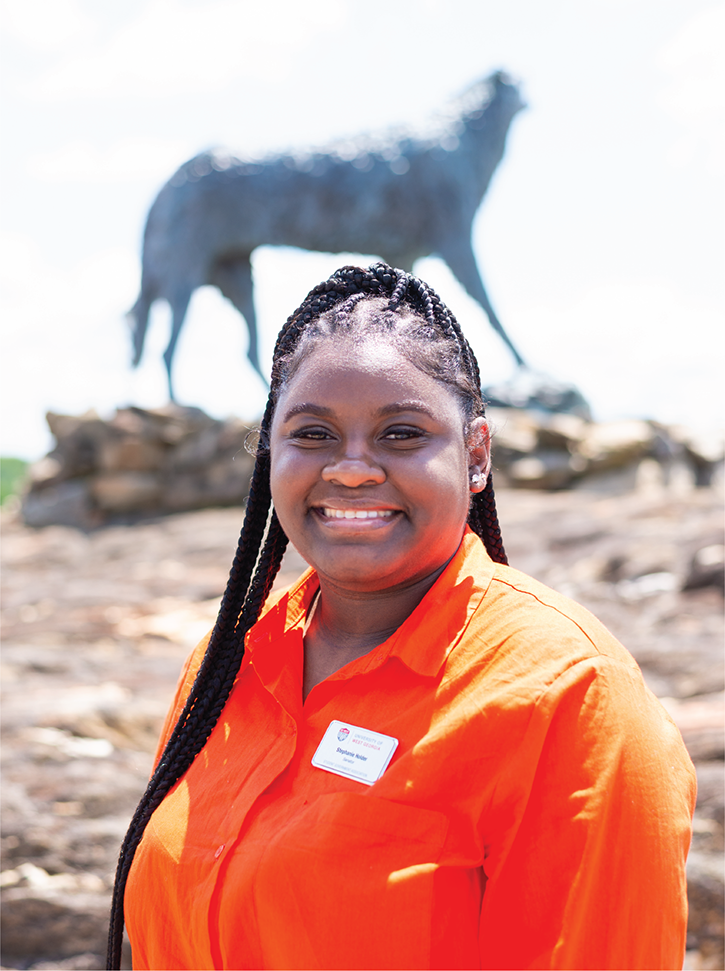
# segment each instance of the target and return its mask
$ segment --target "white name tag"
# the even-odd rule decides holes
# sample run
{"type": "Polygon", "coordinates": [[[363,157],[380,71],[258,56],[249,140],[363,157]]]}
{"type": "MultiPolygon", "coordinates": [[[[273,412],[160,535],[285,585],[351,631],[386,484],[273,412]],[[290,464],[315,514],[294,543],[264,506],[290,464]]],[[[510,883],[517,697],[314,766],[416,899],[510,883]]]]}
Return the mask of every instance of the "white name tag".
{"type": "Polygon", "coordinates": [[[382,776],[390,762],[398,744],[398,739],[339,721],[333,720],[326,731],[312,759],[312,766],[358,781],[370,786],[382,776]]]}

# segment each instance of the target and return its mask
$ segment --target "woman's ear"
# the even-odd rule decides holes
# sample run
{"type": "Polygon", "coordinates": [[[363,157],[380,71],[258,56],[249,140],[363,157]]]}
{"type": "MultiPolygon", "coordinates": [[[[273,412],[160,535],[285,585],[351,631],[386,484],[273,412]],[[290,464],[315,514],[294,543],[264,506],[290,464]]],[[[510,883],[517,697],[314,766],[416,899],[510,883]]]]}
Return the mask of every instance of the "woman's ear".
{"type": "Polygon", "coordinates": [[[485,417],[477,417],[470,425],[467,440],[467,447],[469,455],[469,488],[472,493],[478,493],[484,490],[491,467],[491,458],[490,435],[487,422],[485,417]]]}

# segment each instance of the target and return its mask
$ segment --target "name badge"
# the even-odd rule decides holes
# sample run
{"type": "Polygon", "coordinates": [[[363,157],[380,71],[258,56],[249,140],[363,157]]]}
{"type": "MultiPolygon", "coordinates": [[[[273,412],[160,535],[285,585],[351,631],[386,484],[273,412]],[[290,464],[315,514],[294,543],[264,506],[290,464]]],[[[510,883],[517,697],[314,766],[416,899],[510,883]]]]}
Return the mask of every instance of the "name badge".
{"type": "Polygon", "coordinates": [[[333,720],[326,731],[312,759],[312,766],[349,778],[367,785],[371,785],[381,778],[389,764],[398,745],[398,739],[340,721],[333,720]]]}

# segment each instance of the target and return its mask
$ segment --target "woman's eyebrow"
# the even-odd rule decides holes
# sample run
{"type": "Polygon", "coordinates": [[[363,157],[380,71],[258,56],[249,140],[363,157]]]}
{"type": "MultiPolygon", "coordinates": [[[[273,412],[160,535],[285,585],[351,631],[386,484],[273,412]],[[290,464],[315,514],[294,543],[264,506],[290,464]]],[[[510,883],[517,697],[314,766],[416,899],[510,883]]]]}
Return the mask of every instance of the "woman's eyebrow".
{"type": "Polygon", "coordinates": [[[312,403],[304,402],[290,408],[285,414],[283,419],[285,422],[299,414],[309,414],[324,418],[328,418],[333,417],[334,413],[331,409],[312,403]]]}
{"type": "Polygon", "coordinates": [[[403,412],[414,412],[421,413],[433,419],[436,418],[430,408],[421,401],[413,400],[409,401],[397,402],[386,405],[379,409],[378,414],[382,417],[403,412]]]}
{"type": "MultiPolygon", "coordinates": [[[[420,401],[413,400],[409,401],[394,402],[380,408],[377,413],[380,417],[407,412],[415,412],[423,414],[433,419],[435,417],[430,408],[420,401]]],[[[283,420],[287,421],[299,414],[308,414],[323,418],[334,418],[334,411],[329,408],[309,402],[303,402],[290,408],[284,415],[283,420]]]]}

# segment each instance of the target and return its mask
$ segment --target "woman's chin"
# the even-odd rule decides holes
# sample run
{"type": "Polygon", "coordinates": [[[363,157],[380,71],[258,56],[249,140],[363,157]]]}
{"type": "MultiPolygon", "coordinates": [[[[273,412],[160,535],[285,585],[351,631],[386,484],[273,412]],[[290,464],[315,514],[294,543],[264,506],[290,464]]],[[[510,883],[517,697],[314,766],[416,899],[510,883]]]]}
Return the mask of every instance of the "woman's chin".
{"type": "Polygon", "coordinates": [[[331,558],[317,565],[312,564],[320,578],[321,584],[327,583],[354,592],[364,593],[385,590],[398,585],[399,581],[395,565],[385,566],[378,562],[367,563],[365,557],[358,553],[353,557],[331,558]]]}

